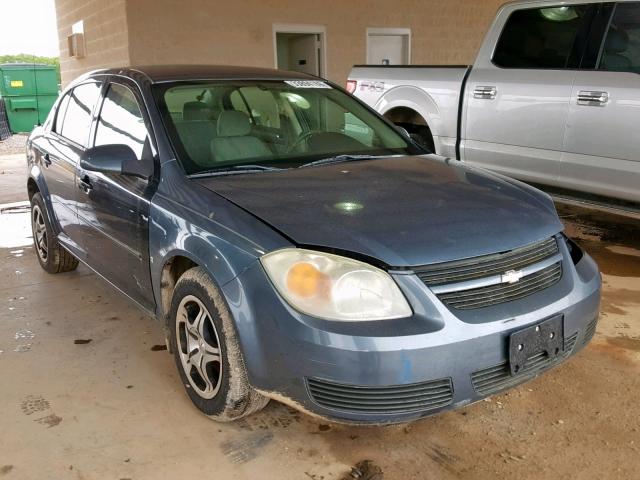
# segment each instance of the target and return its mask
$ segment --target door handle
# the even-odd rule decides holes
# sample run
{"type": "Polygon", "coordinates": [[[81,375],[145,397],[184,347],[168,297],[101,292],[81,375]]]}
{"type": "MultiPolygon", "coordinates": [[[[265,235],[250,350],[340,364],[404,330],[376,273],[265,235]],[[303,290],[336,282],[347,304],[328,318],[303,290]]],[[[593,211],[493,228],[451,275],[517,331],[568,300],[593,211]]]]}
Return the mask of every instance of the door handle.
{"type": "Polygon", "coordinates": [[[83,191],[83,192],[88,194],[91,191],[93,187],[89,178],[86,174],[85,176],[80,179],[78,183],[78,188],[83,191]]]}
{"type": "Polygon", "coordinates": [[[608,102],[610,98],[608,92],[602,91],[579,91],[577,101],[578,105],[591,106],[605,106],[608,102]]]}
{"type": "Polygon", "coordinates": [[[494,86],[477,86],[474,90],[474,99],[484,99],[491,100],[496,98],[497,92],[497,88],[494,86]]]}
{"type": "Polygon", "coordinates": [[[45,153],[42,158],[43,158],[43,162],[45,166],[45,167],[49,167],[52,163],[50,156],[48,153],[45,153]]]}

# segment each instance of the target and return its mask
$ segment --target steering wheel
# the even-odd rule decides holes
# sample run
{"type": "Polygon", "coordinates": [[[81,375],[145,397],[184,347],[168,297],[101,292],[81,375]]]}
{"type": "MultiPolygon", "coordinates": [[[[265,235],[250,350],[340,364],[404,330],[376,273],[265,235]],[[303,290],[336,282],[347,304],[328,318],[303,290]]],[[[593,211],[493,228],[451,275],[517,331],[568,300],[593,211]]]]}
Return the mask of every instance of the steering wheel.
{"type": "Polygon", "coordinates": [[[310,130],[299,135],[297,139],[289,146],[286,153],[290,153],[299,147],[302,143],[306,142],[315,135],[325,133],[320,130],[310,130]]]}

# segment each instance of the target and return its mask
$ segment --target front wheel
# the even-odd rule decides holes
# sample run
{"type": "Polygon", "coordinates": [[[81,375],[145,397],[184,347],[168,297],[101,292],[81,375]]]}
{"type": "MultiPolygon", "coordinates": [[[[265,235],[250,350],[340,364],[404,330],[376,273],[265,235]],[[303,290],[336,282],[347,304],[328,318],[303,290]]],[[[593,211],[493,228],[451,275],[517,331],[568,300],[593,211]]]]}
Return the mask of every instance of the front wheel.
{"type": "Polygon", "coordinates": [[[173,296],[170,315],[170,342],[180,377],[192,402],[205,414],[218,421],[228,421],[240,418],[264,408],[269,400],[257,392],[249,385],[245,366],[235,332],[233,321],[222,295],[203,269],[198,266],[187,271],[177,282],[173,296]]]}
{"type": "Polygon", "coordinates": [[[78,260],[60,245],[52,228],[43,199],[40,193],[35,193],[31,200],[31,222],[34,245],[40,265],[46,271],[53,274],[71,271],[76,269],[78,265],[78,260]]]}

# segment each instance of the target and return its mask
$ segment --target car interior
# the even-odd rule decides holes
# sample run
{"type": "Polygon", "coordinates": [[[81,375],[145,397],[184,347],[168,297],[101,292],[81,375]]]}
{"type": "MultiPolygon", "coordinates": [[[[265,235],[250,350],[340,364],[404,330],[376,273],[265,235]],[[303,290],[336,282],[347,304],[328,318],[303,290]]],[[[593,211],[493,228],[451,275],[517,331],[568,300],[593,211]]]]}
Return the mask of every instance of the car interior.
{"type": "MultiPolygon", "coordinates": [[[[249,85],[224,85],[176,87],[165,92],[165,103],[179,143],[180,159],[187,172],[216,168],[250,159],[264,162],[290,157],[299,157],[310,153],[315,155],[349,153],[364,153],[385,147],[386,143],[364,122],[333,99],[310,89],[300,93],[281,88],[269,88],[253,84],[249,85]]],[[[398,148],[406,147],[396,141],[398,148]]]]}

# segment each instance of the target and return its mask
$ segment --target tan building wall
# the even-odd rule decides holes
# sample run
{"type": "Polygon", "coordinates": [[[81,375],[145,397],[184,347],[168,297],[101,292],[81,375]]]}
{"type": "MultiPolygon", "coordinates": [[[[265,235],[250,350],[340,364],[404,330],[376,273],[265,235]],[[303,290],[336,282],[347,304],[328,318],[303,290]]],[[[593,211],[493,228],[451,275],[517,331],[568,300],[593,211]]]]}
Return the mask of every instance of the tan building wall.
{"type": "Polygon", "coordinates": [[[127,24],[125,0],[55,0],[58,29],[62,83],[64,85],[82,73],[98,68],[113,66],[129,65],[129,40],[127,24]],[[78,59],[69,57],[67,38],[72,32],[72,25],[83,20],[86,56],[78,59]]]}
{"type": "Polygon", "coordinates": [[[343,85],[352,64],[366,63],[366,28],[371,27],[411,28],[411,62],[415,64],[456,64],[472,62],[484,34],[502,0],[371,0],[367,1],[325,0],[243,0],[227,1],[195,0],[93,0],[86,2],[79,0],[56,0],[61,42],[63,84],[83,71],[96,67],[129,64],[188,63],[232,64],[274,67],[273,24],[307,24],[324,26],[326,30],[327,77],[343,85]],[[66,57],[66,40],[71,24],[81,18],[85,19],[86,59],[77,60],[66,57]]]}

